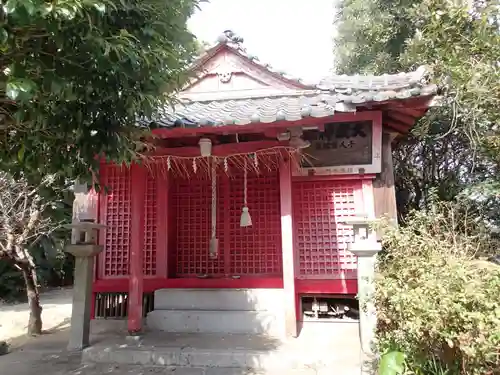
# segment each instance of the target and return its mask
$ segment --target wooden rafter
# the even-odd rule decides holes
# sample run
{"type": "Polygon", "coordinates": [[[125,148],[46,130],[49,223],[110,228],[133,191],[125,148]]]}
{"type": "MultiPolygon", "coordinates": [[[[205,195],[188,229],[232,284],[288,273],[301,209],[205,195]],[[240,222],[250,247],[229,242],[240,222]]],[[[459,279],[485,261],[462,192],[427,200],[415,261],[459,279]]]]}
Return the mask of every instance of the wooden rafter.
{"type": "Polygon", "coordinates": [[[411,126],[392,120],[385,120],[383,123],[384,126],[391,128],[399,132],[404,133],[408,133],[411,128],[411,126]]]}
{"type": "Polygon", "coordinates": [[[395,112],[389,111],[388,115],[389,119],[398,121],[408,126],[413,126],[416,121],[416,118],[411,116],[406,115],[395,112]]]}
{"type": "Polygon", "coordinates": [[[390,110],[401,114],[418,118],[425,114],[426,110],[427,109],[416,109],[401,107],[393,107],[395,108],[390,108],[390,110]]]}

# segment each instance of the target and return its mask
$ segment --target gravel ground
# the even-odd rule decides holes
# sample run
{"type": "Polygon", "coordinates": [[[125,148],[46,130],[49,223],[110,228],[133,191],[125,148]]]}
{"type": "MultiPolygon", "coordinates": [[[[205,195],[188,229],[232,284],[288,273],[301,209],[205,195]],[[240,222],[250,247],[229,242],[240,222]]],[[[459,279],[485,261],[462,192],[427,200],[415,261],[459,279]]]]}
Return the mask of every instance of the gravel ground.
{"type": "MultiPolygon", "coordinates": [[[[38,337],[27,337],[25,334],[29,313],[27,304],[0,304],[0,340],[6,340],[10,345],[10,352],[0,357],[0,375],[101,375],[105,374],[116,375],[258,375],[325,375],[327,374],[309,369],[272,373],[240,369],[220,368],[177,368],[98,364],[84,366],[81,362],[81,353],[71,353],[66,350],[72,303],[72,289],[60,289],[44,293],[41,297],[43,312],[42,317],[45,334],[38,337]]],[[[108,337],[123,331],[125,327],[119,324],[115,325],[108,321],[104,321],[105,325],[101,326],[97,323],[93,325],[93,337],[97,340],[103,337],[108,337]]],[[[345,375],[339,373],[335,375],[345,375]]]]}
{"type": "MultiPolygon", "coordinates": [[[[67,329],[70,321],[72,304],[72,288],[61,288],[63,289],[51,290],[41,295],[43,329],[50,333],[67,329]]],[[[17,347],[26,341],[25,333],[27,326],[29,314],[28,303],[16,304],[6,304],[0,302],[0,340],[5,340],[17,347]]]]}

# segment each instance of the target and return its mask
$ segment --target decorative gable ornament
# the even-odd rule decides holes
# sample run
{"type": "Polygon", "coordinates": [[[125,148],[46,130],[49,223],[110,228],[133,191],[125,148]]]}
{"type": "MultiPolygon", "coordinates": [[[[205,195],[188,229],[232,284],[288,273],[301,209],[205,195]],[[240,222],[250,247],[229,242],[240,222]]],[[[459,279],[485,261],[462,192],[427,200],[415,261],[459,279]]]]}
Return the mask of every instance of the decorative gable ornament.
{"type": "Polygon", "coordinates": [[[290,93],[294,93],[298,90],[308,90],[315,89],[311,86],[303,84],[298,81],[272,68],[255,57],[247,53],[243,44],[243,39],[230,30],[227,30],[218,37],[216,44],[206,50],[195,62],[192,67],[193,73],[197,73],[188,81],[179,94],[180,98],[193,102],[200,101],[234,99],[247,99],[249,94],[262,96],[279,95],[290,93]]]}
{"type": "Polygon", "coordinates": [[[232,71],[226,70],[222,71],[217,72],[217,75],[221,83],[228,83],[231,79],[232,75],[232,71]]]}
{"type": "Polygon", "coordinates": [[[231,30],[225,30],[216,40],[220,43],[232,44],[233,48],[242,48],[242,46],[241,46],[244,41],[244,39],[231,30]]]}

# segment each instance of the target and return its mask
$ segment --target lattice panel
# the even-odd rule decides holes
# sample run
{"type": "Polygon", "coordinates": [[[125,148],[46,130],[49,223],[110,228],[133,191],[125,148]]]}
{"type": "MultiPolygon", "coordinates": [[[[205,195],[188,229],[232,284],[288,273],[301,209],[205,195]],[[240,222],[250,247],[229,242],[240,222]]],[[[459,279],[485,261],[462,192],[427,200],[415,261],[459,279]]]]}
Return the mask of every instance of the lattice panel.
{"type": "Polygon", "coordinates": [[[351,241],[352,229],[338,223],[347,217],[355,216],[357,207],[362,207],[361,181],[319,181],[315,182],[293,182],[293,191],[294,226],[296,233],[296,248],[298,252],[299,278],[336,278],[341,277],[354,278],[357,266],[356,256],[346,250],[347,244],[351,241]]]}
{"type": "Polygon", "coordinates": [[[219,256],[215,259],[209,259],[209,245],[211,234],[211,180],[201,177],[194,177],[187,179],[176,178],[171,181],[171,208],[174,212],[173,218],[175,225],[176,276],[215,275],[224,275],[224,259],[222,254],[224,246],[224,240],[221,235],[224,217],[221,183],[217,185],[218,204],[217,233],[219,240],[219,256]]]}
{"type": "Polygon", "coordinates": [[[229,273],[233,275],[282,275],[281,227],[279,181],[278,171],[263,171],[258,175],[254,172],[248,172],[247,195],[249,211],[252,219],[252,227],[240,228],[240,220],[244,199],[243,172],[231,177],[229,193],[229,215],[229,230],[227,234],[230,245],[230,266],[229,273]]]}
{"type": "Polygon", "coordinates": [[[104,240],[103,262],[101,263],[103,268],[101,272],[103,277],[114,277],[125,276],[129,274],[130,225],[131,219],[130,169],[124,167],[114,166],[106,166],[104,173],[104,183],[109,189],[108,194],[104,195],[102,199],[105,199],[104,222],[106,226],[104,240]]]}
{"type": "Polygon", "coordinates": [[[156,249],[157,227],[157,185],[155,177],[155,170],[150,170],[147,177],[145,202],[144,239],[143,264],[143,271],[145,276],[156,276],[156,267],[157,263],[156,261],[157,253],[156,249]]]}

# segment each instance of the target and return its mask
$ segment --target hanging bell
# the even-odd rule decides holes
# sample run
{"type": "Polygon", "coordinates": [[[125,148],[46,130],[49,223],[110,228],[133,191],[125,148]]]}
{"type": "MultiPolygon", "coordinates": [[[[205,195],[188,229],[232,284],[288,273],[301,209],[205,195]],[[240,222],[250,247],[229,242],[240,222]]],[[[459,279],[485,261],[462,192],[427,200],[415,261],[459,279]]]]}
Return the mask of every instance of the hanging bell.
{"type": "Polygon", "coordinates": [[[219,242],[217,238],[216,237],[212,237],[210,240],[209,247],[209,258],[212,259],[217,259],[218,257],[218,252],[219,242]]]}
{"type": "Polygon", "coordinates": [[[247,227],[252,226],[252,220],[249,211],[248,207],[244,206],[246,207],[243,207],[242,212],[240,219],[240,227],[247,227]]]}
{"type": "Polygon", "coordinates": [[[244,203],[241,216],[240,219],[240,227],[247,227],[252,226],[252,222],[251,218],[247,204],[247,187],[248,189],[247,182],[248,184],[247,177],[248,172],[247,169],[247,160],[245,157],[244,170],[244,203]]]}

